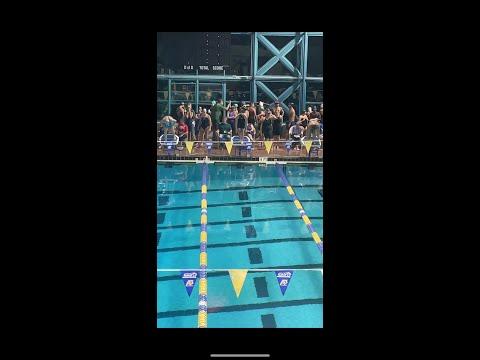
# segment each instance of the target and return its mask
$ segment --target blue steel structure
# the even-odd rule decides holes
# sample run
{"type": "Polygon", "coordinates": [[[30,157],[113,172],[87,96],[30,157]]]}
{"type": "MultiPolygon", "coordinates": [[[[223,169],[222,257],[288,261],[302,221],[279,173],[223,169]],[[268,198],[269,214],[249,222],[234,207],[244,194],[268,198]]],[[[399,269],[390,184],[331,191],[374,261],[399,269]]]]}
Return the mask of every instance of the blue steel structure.
{"type": "Polygon", "coordinates": [[[246,76],[227,75],[224,70],[224,75],[202,74],[197,73],[187,74],[175,74],[170,71],[166,74],[157,74],[157,81],[168,81],[168,104],[165,98],[161,100],[167,107],[168,114],[174,112],[175,103],[172,98],[172,85],[177,84],[189,86],[194,95],[191,102],[195,109],[202,105],[200,98],[200,86],[217,86],[219,95],[226,99],[227,83],[232,82],[249,82],[250,97],[248,100],[258,101],[258,94],[260,90],[272,102],[279,101],[284,110],[288,109],[287,99],[299,89],[295,105],[297,109],[297,113],[301,110],[306,108],[307,104],[316,104],[321,102],[307,101],[307,84],[313,84],[314,92],[323,92],[323,75],[315,77],[307,75],[309,40],[313,37],[323,37],[323,32],[253,32],[247,33],[251,38],[250,74],[246,76]],[[270,75],[266,74],[278,63],[288,70],[288,75],[270,75]],[[259,44],[268,51],[271,58],[259,67],[259,44]],[[275,82],[289,83],[288,87],[278,96],[271,88],[275,82]],[[290,40],[279,50],[268,37],[280,37],[290,40]],[[286,56],[292,51],[296,51],[296,65],[292,63],[286,56]]]}

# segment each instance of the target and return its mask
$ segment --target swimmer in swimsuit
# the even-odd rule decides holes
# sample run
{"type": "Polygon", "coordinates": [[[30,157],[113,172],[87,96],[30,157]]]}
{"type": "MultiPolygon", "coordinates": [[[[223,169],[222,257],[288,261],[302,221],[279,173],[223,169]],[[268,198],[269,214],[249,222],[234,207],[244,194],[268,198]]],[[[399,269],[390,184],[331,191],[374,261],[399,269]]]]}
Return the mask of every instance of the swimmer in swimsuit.
{"type": "Polygon", "coordinates": [[[236,116],[235,121],[235,127],[237,130],[237,135],[240,136],[242,142],[243,140],[244,134],[247,122],[247,116],[245,113],[246,109],[243,106],[240,110],[239,114],[236,116]]]}
{"type": "Polygon", "coordinates": [[[212,125],[212,121],[210,116],[211,115],[207,114],[206,108],[203,108],[200,116],[199,123],[199,137],[198,137],[200,141],[204,141],[208,140],[208,134],[211,130],[212,125]]]}

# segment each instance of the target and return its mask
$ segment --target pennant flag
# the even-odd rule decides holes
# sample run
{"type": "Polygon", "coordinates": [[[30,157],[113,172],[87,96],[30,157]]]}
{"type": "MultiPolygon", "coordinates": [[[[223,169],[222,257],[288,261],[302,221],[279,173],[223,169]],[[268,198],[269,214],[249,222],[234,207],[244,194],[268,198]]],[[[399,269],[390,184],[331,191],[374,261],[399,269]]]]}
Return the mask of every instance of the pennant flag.
{"type": "Polygon", "coordinates": [[[195,285],[197,277],[198,277],[198,271],[181,271],[181,275],[188,294],[189,297],[195,285]]]}
{"type": "Polygon", "coordinates": [[[305,140],[305,146],[308,154],[310,151],[310,149],[312,144],[312,140],[305,140]]]}
{"type": "Polygon", "coordinates": [[[278,282],[283,295],[284,295],[290,282],[291,278],[293,275],[293,271],[291,270],[283,270],[279,271],[275,271],[278,282]]]}
{"type": "Polygon", "coordinates": [[[269,141],[271,140],[263,142],[265,143],[265,145],[266,149],[268,154],[269,154],[272,146],[273,141],[269,141]]]}
{"type": "Polygon", "coordinates": [[[242,289],[248,270],[229,270],[230,277],[236,294],[238,298],[242,289]]]}
{"type": "Polygon", "coordinates": [[[189,153],[190,155],[193,147],[193,141],[185,141],[186,146],[189,153]]]}
{"type": "Polygon", "coordinates": [[[228,154],[230,154],[232,149],[233,143],[232,141],[227,141],[229,142],[225,142],[226,148],[227,148],[228,154]]]}

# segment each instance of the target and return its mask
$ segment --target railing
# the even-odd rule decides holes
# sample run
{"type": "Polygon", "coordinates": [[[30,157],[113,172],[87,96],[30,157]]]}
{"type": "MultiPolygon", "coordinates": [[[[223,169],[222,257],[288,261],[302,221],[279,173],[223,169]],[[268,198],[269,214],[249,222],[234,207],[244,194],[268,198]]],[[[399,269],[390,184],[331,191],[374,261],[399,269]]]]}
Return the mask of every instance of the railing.
{"type": "Polygon", "coordinates": [[[261,141],[256,140],[232,141],[214,141],[210,140],[198,141],[158,141],[158,147],[157,156],[163,156],[186,157],[213,156],[230,157],[259,158],[263,157],[268,158],[284,158],[288,159],[297,158],[323,158],[323,139],[308,139],[304,138],[298,141],[292,140],[283,140],[261,141]]]}

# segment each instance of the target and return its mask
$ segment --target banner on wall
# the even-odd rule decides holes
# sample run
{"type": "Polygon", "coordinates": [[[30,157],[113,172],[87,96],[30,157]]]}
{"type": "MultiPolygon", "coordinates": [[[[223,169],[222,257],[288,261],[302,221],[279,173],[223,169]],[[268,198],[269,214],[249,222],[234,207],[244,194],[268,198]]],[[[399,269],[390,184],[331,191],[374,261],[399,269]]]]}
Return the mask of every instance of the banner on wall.
{"type": "Polygon", "coordinates": [[[195,285],[199,272],[197,271],[190,271],[186,270],[188,271],[181,271],[181,276],[184,283],[184,285],[188,294],[188,296],[190,296],[195,285]]]}
{"type": "Polygon", "coordinates": [[[293,275],[293,271],[291,270],[282,270],[278,271],[275,271],[276,276],[282,293],[282,295],[284,295],[287,289],[293,275]]]}

